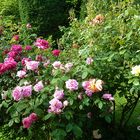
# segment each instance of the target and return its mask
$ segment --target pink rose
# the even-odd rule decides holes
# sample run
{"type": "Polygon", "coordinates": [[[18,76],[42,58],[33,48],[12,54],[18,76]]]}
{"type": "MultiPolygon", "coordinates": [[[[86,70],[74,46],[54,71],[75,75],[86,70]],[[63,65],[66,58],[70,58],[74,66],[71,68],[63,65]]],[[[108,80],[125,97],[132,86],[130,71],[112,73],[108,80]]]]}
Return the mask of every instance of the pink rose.
{"type": "Polygon", "coordinates": [[[16,41],[20,40],[19,39],[19,35],[14,35],[12,39],[16,41]]]}
{"type": "Polygon", "coordinates": [[[70,80],[66,81],[66,88],[72,91],[75,90],[79,89],[78,88],[78,82],[74,79],[68,79],[70,80]]]}
{"type": "Polygon", "coordinates": [[[37,55],[36,57],[36,61],[43,61],[43,59],[42,55],[37,55]]]}
{"type": "Polygon", "coordinates": [[[112,97],[112,94],[105,93],[107,94],[103,94],[102,98],[108,100],[112,101],[113,100],[115,99],[112,97]]]}
{"type": "Polygon", "coordinates": [[[29,117],[33,123],[34,122],[38,119],[38,118],[36,113],[31,113],[29,117]]]}
{"type": "Polygon", "coordinates": [[[57,50],[53,50],[52,53],[54,56],[59,56],[59,55],[61,51],[56,49],[57,50]]]}
{"type": "Polygon", "coordinates": [[[27,117],[22,120],[23,126],[23,127],[28,129],[28,127],[29,129],[32,123],[31,119],[29,118],[31,117],[27,117]]]}
{"type": "Polygon", "coordinates": [[[28,45],[25,47],[25,50],[32,50],[32,47],[28,45]]]}
{"type": "Polygon", "coordinates": [[[43,64],[44,67],[48,67],[49,63],[50,65],[50,60],[49,60],[43,64]]]}
{"type": "Polygon", "coordinates": [[[24,78],[26,74],[27,73],[23,70],[19,70],[21,71],[18,71],[16,76],[20,78],[24,78]]]}
{"type": "Polygon", "coordinates": [[[24,86],[22,87],[22,91],[23,97],[30,97],[32,94],[32,85],[28,85],[30,86],[24,86]]]}
{"type": "Polygon", "coordinates": [[[41,91],[44,87],[43,83],[41,82],[43,81],[40,81],[32,88],[37,92],[41,91]]]}
{"type": "Polygon", "coordinates": [[[56,61],[52,64],[54,68],[55,69],[59,69],[61,65],[61,62],[60,61],[56,61]]]}
{"type": "Polygon", "coordinates": [[[89,57],[88,59],[87,57],[86,63],[89,65],[91,65],[93,61],[93,59],[89,57]]]}
{"type": "Polygon", "coordinates": [[[12,45],[11,50],[12,51],[13,51],[19,54],[20,53],[22,52],[22,46],[20,45],[12,45]]]}
{"type": "Polygon", "coordinates": [[[4,62],[5,63],[0,63],[0,74],[2,74],[7,71],[12,69],[16,68],[17,64],[17,63],[14,59],[10,57],[11,58],[6,58],[4,62]]]}
{"type": "Polygon", "coordinates": [[[14,51],[12,51],[8,53],[8,57],[15,58],[17,55],[18,54],[14,51]]]}
{"type": "Polygon", "coordinates": [[[56,98],[60,100],[61,99],[63,99],[64,95],[64,94],[63,90],[59,90],[57,89],[54,94],[54,96],[53,94],[54,98],[56,98]]]}
{"type": "Polygon", "coordinates": [[[90,83],[88,82],[90,81],[84,81],[82,84],[83,87],[86,91],[88,88],[90,83]]]}
{"type": "Polygon", "coordinates": [[[14,90],[13,89],[12,95],[14,99],[14,100],[18,101],[22,99],[23,97],[22,91],[22,87],[17,86],[14,90]]]}
{"type": "Polygon", "coordinates": [[[45,49],[49,48],[49,44],[48,41],[47,41],[43,39],[38,38],[34,44],[36,45],[34,46],[38,46],[37,47],[44,50],[45,49]]]}
{"type": "Polygon", "coordinates": [[[39,63],[38,61],[25,61],[26,66],[27,70],[31,70],[34,71],[38,69],[39,63]]]}
{"type": "Polygon", "coordinates": [[[60,114],[62,110],[63,105],[61,101],[56,98],[52,99],[49,103],[50,104],[48,112],[55,113],[56,114],[60,114]]]}
{"type": "Polygon", "coordinates": [[[22,65],[25,66],[25,61],[31,61],[31,58],[23,58],[21,61],[22,65]]]}
{"type": "Polygon", "coordinates": [[[73,63],[67,63],[65,66],[66,72],[69,72],[73,66],[73,63]]]}

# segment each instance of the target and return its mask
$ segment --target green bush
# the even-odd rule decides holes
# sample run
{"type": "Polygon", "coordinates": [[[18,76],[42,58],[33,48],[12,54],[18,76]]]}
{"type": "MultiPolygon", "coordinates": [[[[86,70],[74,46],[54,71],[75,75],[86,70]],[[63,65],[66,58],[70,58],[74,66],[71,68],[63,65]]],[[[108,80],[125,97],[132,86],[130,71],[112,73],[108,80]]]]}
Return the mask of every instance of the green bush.
{"type": "Polygon", "coordinates": [[[16,16],[14,17],[19,18],[18,2],[18,1],[19,0],[1,0],[0,5],[1,3],[0,8],[0,15],[5,16],[16,16]]]}
{"type": "MultiPolygon", "coordinates": [[[[138,102],[140,95],[139,93],[140,89],[139,84],[140,86],[140,79],[136,75],[136,77],[131,74],[131,70],[135,65],[139,65],[140,61],[140,53],[139,49],[140,41],[140,36],[139,32],[140,20],[139,13],[140,15],[140,9],[139,5],[135,5],[134,0],[108,3],[108,5],[104,4],[100,7],[96,0],[94,1],[90,0],[87,4],[87,16],[84,21],[80,21],[74,18],[72,24],[71,22],[71,27],[67,28],[61,28],[65,32],[63,36],[60,40],[60,45],[67,50],[71,51],[71,48],[78,48],[77,53],[80,55],[75,55],[75,59],[90,57],[89,56],[94,58],[93,70],[88,72],[91,75],[95,75],[106,82],[107,86],[106,92],[112,93],[115,97],[120,97],[123,99],[119,103],[122,109],[122,113],[120,121],[120,127],[126,126],[134,110],[134,109],[138,102]]],[[[71,54],[71,52],[68,53],[71,54]]]]}
{"type": "Polygon", "coordinates": [[[69,13],[68,13],[70,8],[73,4],[77,3],[77,1],[73,1],[70,3],[71,2],[66,2],[66,0],[45,0],[19,0],[19,6],[20,16],[23,23],[30,23],[34,26],[38,28],[38,34],[47,36],[50,35],[54,35],[56,38],[60,34],[58,26],[63,25],[68,25],[68,19],[69,13]]]}

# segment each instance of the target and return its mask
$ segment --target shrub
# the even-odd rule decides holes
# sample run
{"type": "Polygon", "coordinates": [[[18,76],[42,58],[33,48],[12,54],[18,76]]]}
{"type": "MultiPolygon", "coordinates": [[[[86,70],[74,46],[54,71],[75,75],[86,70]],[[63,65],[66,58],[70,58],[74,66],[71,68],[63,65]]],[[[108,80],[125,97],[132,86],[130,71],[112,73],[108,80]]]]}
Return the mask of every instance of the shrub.
{"type": "Polygon", "coordinates": [[[140,60],[139,47],[140,42],[139,38],[140,34],[136,31],[139,30],[139,5],[135,5],[132,1],[124,1],[117,3],[114,2],[109,5],[103,5],[103,7],[106,6],[110,11],[101,9],[97,6],[95,1],[90,1],[87,4],[87,16],[84,21],[79,21],[75,18],[73,18],[73,22],[71,23],[71,27],[67,28],[62,28],[62,30],[66,32],[60,40],[60,46],[67,48],[67,50],[71,50],[71,48],[77,48],[78,57],[73,59],[92,57],[93,57],[94,61],[93,70],[91,71],[87,71],[87,75],[95,75],[104,81],[106,81],[106,92],[111,93],[117,97],[121,97],[123,101],[121,104],[122,110],[122,115],[120,119],[120,126],[122,127],[126,126],[128,121],[131,116],[134,109],[139,99],[139,78],[132,76],[131,72],[130,72],[133,66],[138,65],[140,60]],[[97,16],[94,14],[98,14],[97,16]]]}
{"type": "Polygon", "coordinates": [[[19,16],[18,3],[18,0],[1,0],[0,15],[7,16],[15,16],[18,20],[19,16]]]}
{"type": "Polygon", "coordinates": [[[19,7],[20,15],[22,22],[26,24],[29,23],[34,24],[32,25],[38,28],[38,34],[41,35],[54,35],[54,37],[56,37],[60,34],[58,26],[63,25],[68,25],[68,12],[70,8],[72,5],[77,3],[77,1],[72,1],[67,3],[66,0],[46,0],[48,1],[44,0],[42,1],[38,0],[32,1],[34,0],[19,0],[19,7]]]}

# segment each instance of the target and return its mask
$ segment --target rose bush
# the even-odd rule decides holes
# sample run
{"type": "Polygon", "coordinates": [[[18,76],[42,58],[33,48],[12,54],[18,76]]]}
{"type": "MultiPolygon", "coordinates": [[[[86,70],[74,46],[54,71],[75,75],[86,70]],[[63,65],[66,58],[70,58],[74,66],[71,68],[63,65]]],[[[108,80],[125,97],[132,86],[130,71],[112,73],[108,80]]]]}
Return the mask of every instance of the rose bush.
{"type": "Polygon", "coordinates": [[[69,139],[70,136],[76,139],[85,138],[88,134],[90,139],[92,137],[93,125],[92,123],[97,119],[95,116],[99,116],[102,112],[104,110],[112,116],[112,112],[107,111],[112,105],[112,100],[106,102],[102,97],[105,92],[105,83],[97,77],[88,75],[81,69],[88,67],[92,70],[92,64],[93,60],[91,58],[87,58],[88,62],[84,59],[80,59],[81,63],[75,63],[75,59],[67,60],[65,52],[61,51],[61,53],[57,52],[57,57],[52,52],[56,52],[51,46],[48,41],[39,38],[33,41],[36,43],[29,44],[32,48],[31,50],[27,50],[25,45],[16,44],[10,46],[9,53],[5,55],[4,62],[1,63],[1,69],[6,62],[12,63],[14,62],[16,64],[10,64],[10,67],[5,71],[1,73],[1,77],[9,73],[16,76],[14,78],[17,82],[14,87],[9,85],[5,90],[2,90],[2,99],[1,108],[5,110],[6,112],[4,120],[4,123],[7,123],[7,126],[17,129],[19,133],[24,132],[24,129],[27,129],[29,134],[28,137],[29,138],[39,137],[40,132],[47,139],[51,138],[56,139],[69,139]],[[17,55],[9,55],[10,52],[15,52],[17,55]],[[87,126],[85,129],[85,124],[87,126]],[[37,134],[36,129],[38,132],[37,134]]]}

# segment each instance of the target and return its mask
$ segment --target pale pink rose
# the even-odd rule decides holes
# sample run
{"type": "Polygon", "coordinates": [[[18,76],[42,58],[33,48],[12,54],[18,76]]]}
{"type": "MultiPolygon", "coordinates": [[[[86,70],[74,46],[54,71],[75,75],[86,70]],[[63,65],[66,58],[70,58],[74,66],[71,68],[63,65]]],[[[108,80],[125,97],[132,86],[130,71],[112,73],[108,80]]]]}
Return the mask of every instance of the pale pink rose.
{"type": "Polygon", "coordinates": [[[49,103],[50,104],[49,109],[48,111],[52,113],[58,114],[61,113],[63,105],[61,101],[56,98],[52,99],[49,103]]]}
{"type": "Polygon", "coordinates": [[[72,91],[75,90],[79,89],[78,88],[78,82],[74,79],[70,79],[64,83],[66,83],[66,88],[72,91]]]}
{"type": "Polygon", "coordinates": [[[38,38],[34,44],[36,45],[34,46],[38,46],[37,47],[44,50],[45,49],[49,48],[49,44],[48,41],[47,41],[43,39],[38,38]]]}
{"type": "Polygon", "coordinates": [[[23,127],[28,129],[28,127],[29,129],[32,123],[31,119],[29,118],[31,117],[27,117],[22,120],[23,127]]]}
{"type": "Polygon", "coordinates": [[[31,113],[29,116],[29,117],[31,120],[31,122],[35,122],[38,118],[36,113],[31,113]]]}
{"type": "Polygon", "coordinates": [[[32,28],[31,24],[29,23],[25,26],[29,29],[32,28]]]}
{"type": "Polygon", "coordinates": [[[69,72],[73,66],[73,63],[67,63],[65,66],[66,72],[69,72]]]}
{"type": "Polygon", "coordinates": [[[82,83],[82,87],[86,90],[88,89],[89,85],[89,81],[85,81],[82,83]]]}
{"type": "Polygon", "coordinates": [[[49,63],[50,65],[50,60],[49,60],[43,64],[44,67],[48,67],[49,63]]]}
{"type": "Polygon", "coordinates": [[[89,85],[86,90],[89,90],[93,92],[94,93],[102,91],[103,87],[103,81],[101,80],[92,79],[90,80],[89,81],[89,85]]]}
{"type": "Polygon", "coordinates": [[[89,65],[91,65],[93,61],[94,60],[90,57],[86,59],[86,63],[89,65]]]}
{"type": "Polygon", "coordinates": [[[31,61],[31,58],[23,58],[21,61],[22,65],[25,66],[25,62],[27,61],[31,61]]]}
{"type": "Polygon", "coordinates": [[[14,100],[18,101],[22,99],[23,97],[22,91],[22,87],[17,86],[13,91],[12,94],[12,98],[13,96],[14,100]]]}
{"type": "Polygon", "coordinates": [[[23,70],[19,70],[21,71],[18,71],[16,76],[20,78],[24,78],[26,74],[27,73],[23,70]]]}
{"type": "Polygon", "coordinates": [[[60,99],[59,100],[64,98],[64,94],[63,90],[59,90],[57,89],[54,94],[53,97],[54,95],[54,98],[60,99]]]}
{"type": "Polygon", "coordinates": [[[29,86],[24,86],[22,87],[22,91],[23,97],[30,97],[32,94],[32,85],[27,85],[29,86]]]}
{"type": "Polygon", "coordinates": [[[43,81],[40,81],[33,87],[34,91],[38,92],[42,90],[44,87],[43,83],[41,82],[43,81]]]}
{"type": "Polygon", "coordinates": [[[69,103],[66,99],[63,103],[64,108],[65,107],[68,106],[69,103]]]}
{"type": "Polygon", "coordinates": [[[38,61],[25,61],[26,66],[27,70],[31,70],[34,71],[38,69],[39,63],[38,61]]]}
{"type": "Polygon", "coordinates": [[[59,69],[61,65],[61,62],[60,61],[56,61],[52,64],[54,68],[55,69],[59,69]]]}
{"type": "Polygon", "coordinates": [[[83,94],[81,93],[79,94],[78,95],[78,99],[81,100],[83,99],[83,94]]]}
{"type": "Polygon", "coordinates": [[[85,92],[87,96],[91,97],[93,93],[92,91],[88,90],[85,91],[85,92]]]}
{"type": "Polygon", "coordinates": [[[112,94],[105,93],[107,94],[103,94],[102,98],[108,100],[112,101],[113,100],[115,99],[112,97],[112,94]]]}

